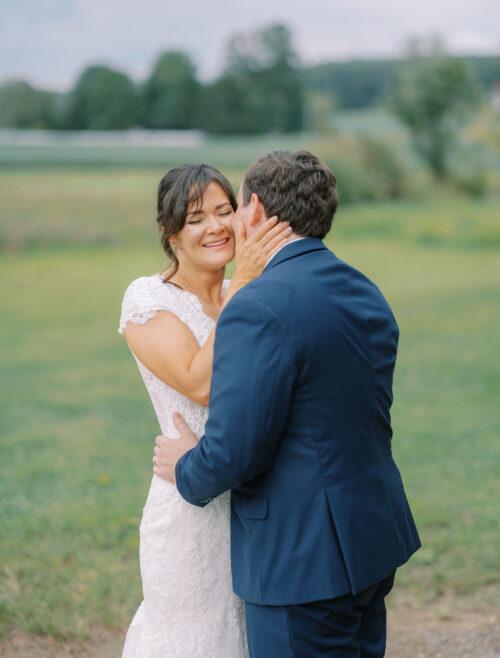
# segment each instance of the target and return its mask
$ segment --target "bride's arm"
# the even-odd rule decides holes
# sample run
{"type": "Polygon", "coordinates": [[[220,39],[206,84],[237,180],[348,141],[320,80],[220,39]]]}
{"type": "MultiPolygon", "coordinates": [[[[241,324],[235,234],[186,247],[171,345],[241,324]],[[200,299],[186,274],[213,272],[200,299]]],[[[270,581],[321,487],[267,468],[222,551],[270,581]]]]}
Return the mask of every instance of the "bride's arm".
{"type": "MultiPolygon", "coordinates": [[[[200,347],[187,325],[174,314],[166,311],[158,311],[154,317],[143,324],[128,322],[124,334],[128,344],[135,355],[143,365],[160,379],[197,403],[207,407],[209,400],[212,370],[215,327],[211,332],[206,342],[200,347]]],[[[289,239],[290,230],[287,223],[281,223],[275,226],[275,221],[269,221],[250,238],[245,241],[243,232],[237,235],[236,257],[237,262],[233,279],[225,294],[222,307],[223,309],[232,297],[244,286],[260,274],[270,256],[289,239]]]]}
{"type": "Polygon", "coordinates": [[[154,317],[144,324],[128,323],[124,333],[127,342],[134,354],[144,366],[160,379],[197,403],[207,406],[210,388],[210,377],[206,377],[212,363],[213,353],[214,330],[201,348],[187,325],[172,313],[165,311],[158,311],[154,317]]]}

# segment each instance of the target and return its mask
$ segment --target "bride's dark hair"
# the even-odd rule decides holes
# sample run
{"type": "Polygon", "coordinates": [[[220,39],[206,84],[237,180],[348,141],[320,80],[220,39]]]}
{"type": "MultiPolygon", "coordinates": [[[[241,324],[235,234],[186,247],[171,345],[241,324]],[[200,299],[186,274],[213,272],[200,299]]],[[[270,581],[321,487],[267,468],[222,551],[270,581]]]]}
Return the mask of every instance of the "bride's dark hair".
{"type": "Polygon", "coordinates": [[[236,210],[237,204],[234,192],[227,178],[215,168],[206,164],[185,164],[168,171],[161,180],[158,187],[157,206],[157,221],[161,231],[161,242],[164,250],[173,263],[173,270],[169,274],[169,278],[174,275],[178,268],[179,262],[170,242],[170,238],[181,230],[185,224],[188,208],[191,204],[195,204],[195,209],[201,207],[203,195],[211,182],[217,183],[225,193],[233,209],[236,210]]]}

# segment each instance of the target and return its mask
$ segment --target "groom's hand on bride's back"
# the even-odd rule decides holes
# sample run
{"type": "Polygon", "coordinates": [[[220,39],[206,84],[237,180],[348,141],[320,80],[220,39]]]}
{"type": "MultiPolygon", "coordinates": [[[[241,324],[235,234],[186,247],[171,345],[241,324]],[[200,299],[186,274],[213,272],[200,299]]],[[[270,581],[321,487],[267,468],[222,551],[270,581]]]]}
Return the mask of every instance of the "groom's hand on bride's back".
{"type": "Polygon", "coordinates": [[[156,446],[154,450],[153,465],[153,470],[156,475],[174,484],[175,484],[175,468],[178,460],[187,452],[196,446],[198,442],[198,438],[191,430],[180,413],[175,413],[173,417],[174,422],[179,432],[179,438],[160,436],[156,437],[156,446]]]}

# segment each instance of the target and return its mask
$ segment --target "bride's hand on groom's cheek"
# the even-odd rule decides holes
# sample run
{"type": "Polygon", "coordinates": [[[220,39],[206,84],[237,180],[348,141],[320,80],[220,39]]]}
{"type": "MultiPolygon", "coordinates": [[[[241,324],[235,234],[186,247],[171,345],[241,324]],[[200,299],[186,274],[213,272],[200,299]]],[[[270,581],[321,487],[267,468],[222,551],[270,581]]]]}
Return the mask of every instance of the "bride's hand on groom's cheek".
{"type": "Polygon", "coordinates": [[[174,484],[175,484],[175,468],[178,460],[188,451],[195,447],[198,442],[198,438],[191,430],[181,415],[177,413],[173,417],[174,422],[179,432],[180,438],[172,438],[164,436],[158,436],[156,439],[156,446],[154,450],[153,465],[153,470],[156,475],[174,484]]]}
{"type": "Polygon", "coordinates": [[[292,232],[289,222],[279,221],[277,216],[273,216],[265,221],[250,237],[246,237],[246,229],[242,221],[235,226],[235,256],[236,260],[233,278],[245,284],[260,276],[266,264],[275,251],[286,243],[292,232]]]}

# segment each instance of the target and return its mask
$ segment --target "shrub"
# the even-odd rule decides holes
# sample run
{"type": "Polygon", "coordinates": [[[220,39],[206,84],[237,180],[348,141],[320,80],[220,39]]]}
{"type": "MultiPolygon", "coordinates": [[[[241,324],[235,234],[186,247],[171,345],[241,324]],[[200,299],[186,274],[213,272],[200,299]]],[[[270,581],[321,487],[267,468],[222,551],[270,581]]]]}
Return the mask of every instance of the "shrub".
{"type": "Polygon", "coordinates": [[[356,138],[339,138],[319,145],[312,150],[330,166],[336,177],[341,203],[349,203],[402,198],[410,194],[410,178],[406,165],[393,152],[386,144],[372,138],[358,137],[356,138]]]}
{"type": "Polygon", "coordinates": [[[474,143],[461,144],[450,164],[450,177],[453,184],[458,190],[476,198],[484,197],[489,191],[500,191],[500,159],[493,149],[483,144],[474,143]]]}

